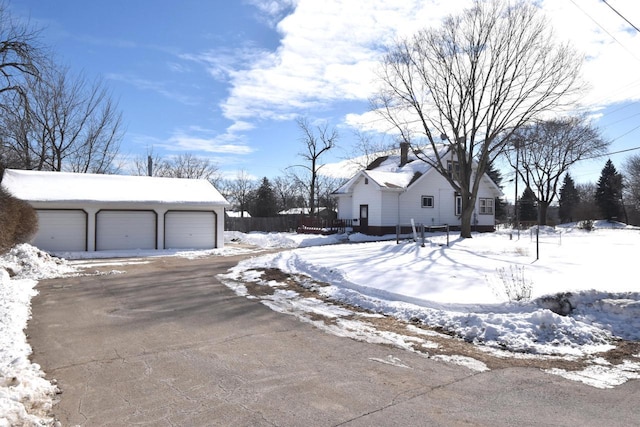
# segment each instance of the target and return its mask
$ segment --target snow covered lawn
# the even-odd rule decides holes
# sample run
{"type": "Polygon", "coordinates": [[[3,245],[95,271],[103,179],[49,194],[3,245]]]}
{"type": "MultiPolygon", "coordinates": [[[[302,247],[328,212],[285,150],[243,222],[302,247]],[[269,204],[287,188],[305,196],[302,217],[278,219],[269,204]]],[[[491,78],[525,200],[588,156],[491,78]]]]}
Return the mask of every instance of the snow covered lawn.
{"type": "MultiPolygon", "coordinates": [[[[599,387],[610,387],[640,376],[640,354],[632,354],[621,364],[613,365],[598,355],[615,347],[617,339],[640,340],[640,293],[634,280],[637,270],[635,264],[640,247],[640,230],[597,221],[595,231],[589,232],[571,226],[541,229],[537,244],[535,234],[523,231],[519,238],[511,231],[475,235],[473,239],[452,239],[448,248],[443,234],[429,237],[424,246],[407,239],[397,244],[395,240],[348,244],[326,247],[313,246],[245,260],[222,279],[239,294],[250,296],[243,282],[275,287],[273,294],[263,298],[263,302],[274,309],[298,315],[319,312],[316,304],[268,277],[264,278],[264,271],[275,268],[299,278],[307,277],[331,286],[319,286],[309,280],[307,285],[324,298],[444,331],[502,355],[548,357],[589,360],[590,366],[580,373],[557,370],[551,371],[599,387]]],[[[350,242],[368,240],[365,236],[351,235],[350,242]]],[[[403,337],[396,344],[406,346],[403,337]]],[[[306,279],[298,279],[304,287],[306,279]]],[[[244,241],[251,241],[252,233],[244,241]]]]}

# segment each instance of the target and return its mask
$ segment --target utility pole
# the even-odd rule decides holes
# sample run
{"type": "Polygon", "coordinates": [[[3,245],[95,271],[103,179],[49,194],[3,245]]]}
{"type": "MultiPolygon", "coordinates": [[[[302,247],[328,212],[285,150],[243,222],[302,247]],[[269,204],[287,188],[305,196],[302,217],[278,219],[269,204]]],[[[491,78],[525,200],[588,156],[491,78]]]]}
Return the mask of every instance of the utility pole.
{"type": "Polygon", "coordinates": [[[517,235],[519,241],[520,235],[519,217],[518,200],[518,186],[519,164],[519,142],[517,139],[514,143],[516,148],[516,155],[515,178],[515,190],[514,207],[514,211],[515,225],[517,228],[517,235]]]}

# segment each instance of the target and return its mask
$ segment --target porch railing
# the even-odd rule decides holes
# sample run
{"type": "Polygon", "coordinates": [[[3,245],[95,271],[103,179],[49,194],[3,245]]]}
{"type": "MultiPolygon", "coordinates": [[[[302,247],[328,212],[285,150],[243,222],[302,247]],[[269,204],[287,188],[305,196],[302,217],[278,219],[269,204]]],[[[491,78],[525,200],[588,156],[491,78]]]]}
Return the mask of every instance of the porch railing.
{"type": "Polygon", "coordinates": [[[301,217],[299,220],[297,229],[298,233],[319,234],[340,234],[350,230],[353,226],[351,219],[330,219],[311,217],[301,217]]]}

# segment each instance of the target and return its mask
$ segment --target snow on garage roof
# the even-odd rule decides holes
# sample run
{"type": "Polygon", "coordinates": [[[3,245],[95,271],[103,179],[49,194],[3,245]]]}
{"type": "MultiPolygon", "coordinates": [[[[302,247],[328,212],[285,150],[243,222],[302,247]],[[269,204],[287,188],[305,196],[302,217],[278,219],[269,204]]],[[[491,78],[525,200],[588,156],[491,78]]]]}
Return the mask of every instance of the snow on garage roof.
{"type": "Polygon", "coordinates": [[[6,169],[2,181],[2,186],[16,197],[27,201],[58,202],[143,202],[160,203],[228,205],[227,201],[209,181],[201,179],[162,178],[158,177],[90,174],[6,169]]]}

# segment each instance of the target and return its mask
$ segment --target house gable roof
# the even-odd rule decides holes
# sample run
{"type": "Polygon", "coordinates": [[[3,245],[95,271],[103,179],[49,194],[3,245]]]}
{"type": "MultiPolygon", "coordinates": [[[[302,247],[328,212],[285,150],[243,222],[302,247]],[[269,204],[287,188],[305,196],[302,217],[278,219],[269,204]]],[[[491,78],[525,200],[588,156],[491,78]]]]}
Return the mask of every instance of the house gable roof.
{"type": "Polygon", "coordinates": [[[124,202],[217,205],[226,206],[228,202],[209,181],[202,179],[163,178],[157,177],[91,174],[6,169],[1,185],[17,198],[33,202],[124,202]]]}
{"type": "MultiPolygon", "coordinates": [[[[363,175],[371,179],[383,190],[402,190],[407,188],[423,176],[429,173],[434,168],[422,160],[418,159],[414,153],[409,153],[407,163],[401,166],[401,159],[399,154],[382,156],[374,160],[365,170],[361,171],[357,174],[341,187],[333,193],[336,194],[345,194],[351,192],[359,177],[363,175]]],[[[446,152],[446,147],[443,146],[443,150],[439,153],[442,157],[446,152]]]]}
{"type": "MultiPolygon", "coordinates": [[[[379,157],[369,164],[366,169],[359,172],[346,183],[333,193],[337,195],[343,194],[347,194],[353,191],[353,187],[361,176],[367,177],[374,181],[380,188],[383,191],[403,190],[408,188],[425,177],[435,169],[432,166],[417,157],[415,153],[409,152],[406,164],[400,166],[401,159],[399,154],[391,155],[386,155],[379,157]]],[[[503,195],[500,189],[487,175],[483,180],[496,191],[496,194],[503,195]]],[[[423,158],[428,156],[435,159],[435,154],[430,148],[426,148],[419,154],[423,158]]],[[[446,157],[448,154],[448,146],[444,144],[438,153],[440,157],[446,157]]]]}

